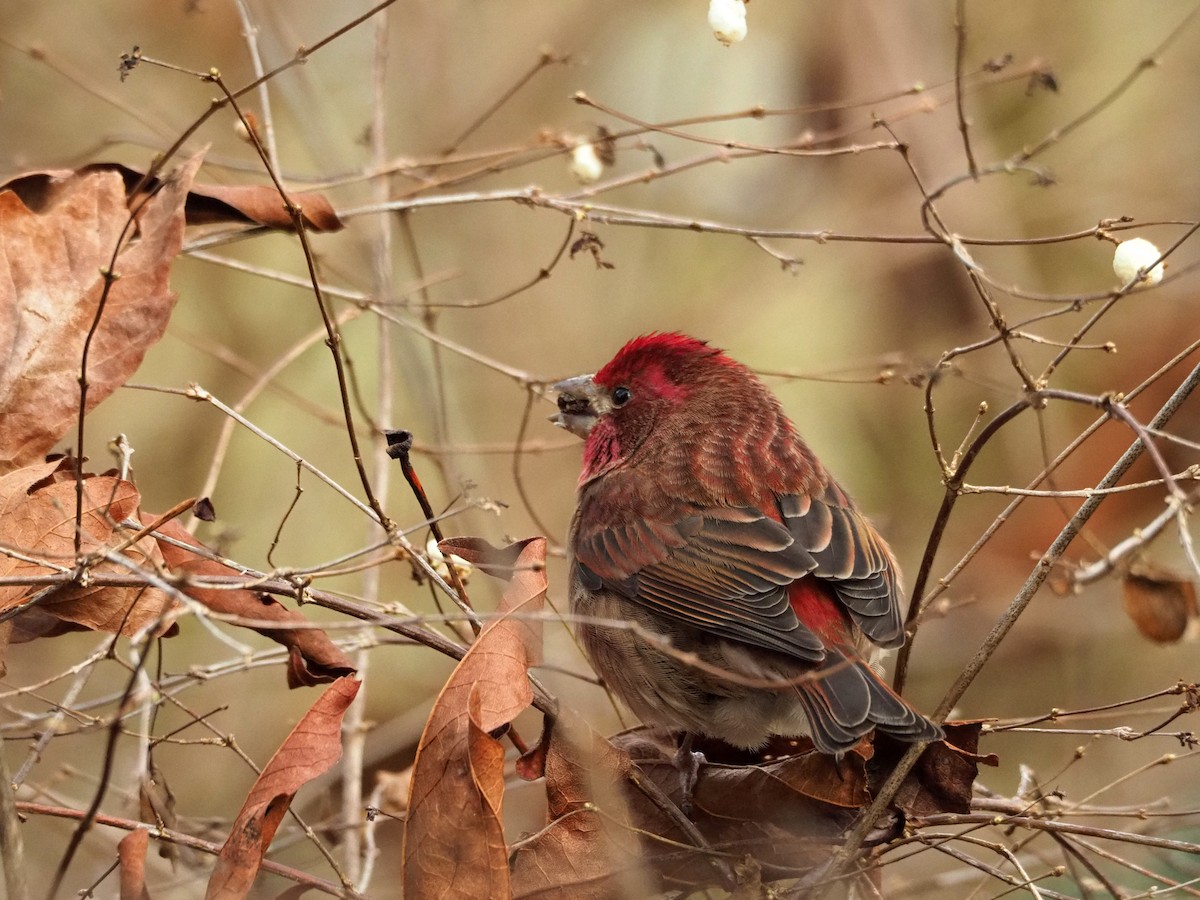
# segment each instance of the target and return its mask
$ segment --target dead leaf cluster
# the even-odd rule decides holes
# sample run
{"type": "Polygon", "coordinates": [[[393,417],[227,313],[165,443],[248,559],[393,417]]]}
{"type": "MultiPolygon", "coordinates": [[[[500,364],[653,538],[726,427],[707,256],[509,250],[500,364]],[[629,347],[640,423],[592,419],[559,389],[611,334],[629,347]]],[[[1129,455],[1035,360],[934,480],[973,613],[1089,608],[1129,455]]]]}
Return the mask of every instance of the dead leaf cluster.
{"type": "MultiPolygon", "coordinates": [[[[290,228],[293,224],[276,189],[265,185],[207,186],[193,182],[203,155],[198,153],[169,175],[152,177],[118,164],[98,163],[76,170],[27,173],[0,186],[0,576],[9,579],[0,592],[0,672],[5,645],[85,629],[131,636],[146,631],[172,635],[179,602],[151,583],[151,576],[239,574],[211,559],[199,542],[175,522],[167,522],[160,532],[130,540],[130,524],[157,518],[141,511],[137,486],[113,473],[92,476],[71,459],[42,460],[87,413],[126,382],[164,332],[178,296],[169,289],[169,274],[188,224],[223,222],[290,228]],[[98,584],[98,575],[130,576],[129,585],[98,584]]],[[[324,683],[353,671],[351,664],[322,631],[295,629],[304,619],[273,600],[249,591],[209,590],[182,585],[182,590],[213,611],[250,621],[278,621],[282,627],[256,629],[289,648],[288,685],[324,683]]],[[[292,199],[304,208],[306,228],[330,230],[342,227],[325,197],[299,194],[292,199]]]]}

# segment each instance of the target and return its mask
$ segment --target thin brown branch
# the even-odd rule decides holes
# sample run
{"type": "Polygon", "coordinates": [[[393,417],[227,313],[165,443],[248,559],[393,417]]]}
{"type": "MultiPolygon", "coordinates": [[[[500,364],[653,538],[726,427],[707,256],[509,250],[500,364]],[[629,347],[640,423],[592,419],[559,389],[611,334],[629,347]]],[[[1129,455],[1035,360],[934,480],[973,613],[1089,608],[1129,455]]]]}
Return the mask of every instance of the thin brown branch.
{"type": "Polygon", "coordinates": [[[973,180],[978,180],[978,168],[971,145],[968,123],[964,108],[963,71],[966,54],[966,45],[968,33],[966,17],[966,0],[956,0],[955,15],[956,48],[955,59],[955,103],[958,125],[968,166],[968,173],[973,180]]]}
{"type": "MultiPolygon", "coordinates": [[[[1004,816],[1000,824],[1012,827],[1029,829],[1110,840],[1162,850],[1200,856],[1200,844],[1151,836],[1128,831],[1122,831],[1025,815],[1004,816]]],[[[951,825],[997,825],[996,813],[969,813],[965,814],[941,814],[913,817],[910,822],[914,828],[935,827],[951,825]]]]}
{"type": "Polygon", "coordinates": [[[557,54],[545,49],[532,66],[524,73],[492,103],[487,106],[446,148],[442,155],[447,157],[453,155],[467,138],[473,134],[535,77],[545,69],[551,66],[564,64],[570,61],[570,54],[557,54]]]}
{"type": "Polygon", "coordinates": [[[10,773],[5,752],[0,752],[0,859],[4,869],[7,900],[28,900],[29,896],[22,830],[15,796],[16,786],[10,773]]]}
{"type": "MultiPolygon", "coordinates": [[[[186,847],[215,856],[220,853],[222,845],[169,829],[150,826],[144,823],[97,812],[93,819],[95,824],[131,831],[144,828],[153,839],[186,847]]],[[[354,900],[360,896],[336,884],[313,876],[306,872],[264,858],[261,863],[261,869],[332,896],[354,900]]],[[[16,801],[16,810],[23,814],[82,820],[86,817],[86,811],[25,801],[16,801]]]]}

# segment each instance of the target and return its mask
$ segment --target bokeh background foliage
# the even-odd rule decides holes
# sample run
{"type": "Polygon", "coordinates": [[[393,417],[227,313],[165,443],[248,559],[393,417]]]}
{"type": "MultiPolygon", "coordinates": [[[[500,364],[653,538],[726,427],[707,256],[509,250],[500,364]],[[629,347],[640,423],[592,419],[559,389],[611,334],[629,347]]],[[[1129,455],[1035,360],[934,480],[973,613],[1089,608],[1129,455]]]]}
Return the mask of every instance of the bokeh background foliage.
{"type": "MultiPolygon", "coordinates": [[[[908,572],[915,571],[944,491],[923,411],[925,381],[936,376],[936,422],[951,452],[985,401],[994,412],[1019,398],[1021,385],[998,344],[934,368],[943,352],[989,338],[992,325],[960,259],[921,228],[922,190],[879,120],[886,121],[928,189],[968,172],[955,101],[956,4],[921,0],[886,3],[753,0],[747,41],[727,49],[711,38],[701,0],[644,2],[398,2],[269,81],[270,117],[255,93],[243,102],[271,126],[288,187],[325,192],[349,227],[311,240],[334,310],[349,314],[363,297],[386,309],[357,314],[343,327],[367,449],[379,454],[371,422],[416,433],[416,462],[436,509],[459,509],[443,530],[500,539],[546,532],[553,549],[565,534],[579,459],[576,442],[549,426],[541,386],[602,364],[628,336],[679,329],[705,338],[766,374],[808,440],[881,526],[908,572]],[[571,144],[603,127],[618,135],[615,160],[596,185],[579,185],[568,170],[571,144]],[[532,186],[574,204],[573,212],[489,196],[532,186]],[[596,252],[557,256],[571,224],[599,239],[596,252]],[[642,213],[636,225],[607,222],[580,201],[642,213]],[[828,233],[829,239],[748,238],[737,230],[828,233]],[[648,214],[731,227],[654,228],[648,214]]],[[[1098,306],[1069,302],[1115,289],[1109,240],[1030,242],[1128,215],[1164,250],[1197,218],[1200,31],[1192,2],[965,3],[963,103],[974,155],[984,169],[1038,148],[1026,166],[957,183],[936,202],[950,232],[996,242],[968,249],[990,279],[1008,322],[1059,309],[1016,346],[1038,373],[1098,306]]],[[[216,89],[189,74],[144,64],[120,81],[117,55],[132,50],[242,86],[255,77],[246,23],[268,70],[336,30],[368,6],[313,2],[8,0],[0,9],[0,166],[9,173],[111,160],[143,168],[205,110],[216,89]]],[[[208,244],[197,234],[171,279],[180,296],[169,330],[133,380],[176,389],[195,382],[231,405],[279,358],[310,340],[244,411],[248,419],[357,493],[331,362],[295,236],[250,234],[208,244]]],[[[961,716],[1014,719],[1115,702],[1195,679],[1195,643],[1151,645],[1123,615],[1118,579],[1061,594],[1046,587],[959,706],[961,716]]],[[[219,518],[198,533],[230,556],[256,568],[320,566],[377,538],[368,519],[306,474],[295,507],[296,465],[254,435],[236,428],[210,493],[219,518]]],[[[1079,501],[1035,499],[1025,503],[952,584],[922,630],[908,694],[931,709],[1079,501]]],[[[1096,325],[1083,344],[1056,371],[1053,386],[1094,394],[1128,391],[1199,337],[1191,241],[1172,253],[1166,284],[1122,298],[1096,325]]],[[[107,467],[106,439],[127,434],[145,508],[166,508],[204,487],[225,417],[176,394],[124,389],[93,413],[85,454],[107,467]]],[[[369,652],[362,706],[367,773],[404,768],[450,662],[425,648],[380,645],[369,652]]],[[[988,786],[1011,796],[1023,763],[1071,797],[1083,797],[1175,748],[1166,738],[1136,743],[1016,732],[987,739],[1004,763],[988,786]]],[[[227,706],[213,721],[261,764],[312,699],[283,691],[278,665],[249,666],[186,691],[193,711],[227,706]]],[[[1022,417],[989,443],[969,481],[1023,487],[1097,412],[1061,402],[1022,417]]],[[[221,747],[191,744],[158,751],[181,813],[219,835],[254,775],[221,747]]],[[[95,635],[71,635],[13,651],[5,684],[6,753],[29,746],[22,715],[43,713],[63,689],[13,694],[69,666],[96,645],[95,635]]],[[[75,806],[92,796],[104,731],[83,723],[49,745],[30,779],[75,806]]],[[[546,684],[606,732],[621,724],[603,692],[566,674],[587,669],[564,627],[548,627],[546,684]]],[[[188,149],[210,145],[201,178],[218,183],[265,182],[262,166],[224,109],[192,136],[188,149]]],[[[1067,557],[1092,560],[1162,510],[1162,486],[1112,497],[1067,557]]],[[[403,561],[321,585],[433,615],[435,600],[403,561]]],[[[1200,805],[1193,764],[1181,759],[1106,791],[1105,803],[1200,805]]],[[[936,583],[1012,498],[982,493],[959,503],[933,572],[936,583]]],[[[1110,422],[1057,472],[1055,487],[1093,486],[1132,438],[1127,427],[1110,422]]],[[[165,673],[213,664],[230,653],[199,627],[162,645],[165,673]]],[[[383,503],[396,521],[423,520],[407,484],[390,469],[383,503]]],[[[1084,728],[1150,727],[1174,701],[1090,719],[1084,728]]],[[[31,821],[30,853],[53,861],[62,848],[62,823],[31,821]]],[[[1196,360],[1195,353],[1132,406],[1145,422],[1196,360]]],[[[89,838],[77,874],[82,888],[112,860],[111,844],[89,838]]],[[[330,775],[307,801],[315,819],[336,813],[342,774],[330,775]]],[[[1146,552],[1155,564],[1188,571],[1171,532],[1146,552]]],[[[102,700],[123,683],[123,672],[98,667],[85,696],[102,700]]],[[[929,891],[927,864],[894,868],[895,888],[929,891]]],[[[1200,441],[1195,400],[1172,423],[1173,434],[1200,441]]],[[[1195,463],[1195,445],[1162,444],[1173,472],[1195,463]]],[[[562,561],[551,560],[550,600],[564,609],[562,561]]],[[[294,865],[319,865],[309,843],[281,851],[294,865]]],[[[482,610],[496,601],[482,580],[471,591],[482,610]]],[[[1154,479],[1157,470],[1144,459],[1127,480],[1154,479]]],[[[949,897],[967,892],[950,878],[936,885],[949,897]]],[[[164,708],[162,731],[187,720],[164,708]]]]}

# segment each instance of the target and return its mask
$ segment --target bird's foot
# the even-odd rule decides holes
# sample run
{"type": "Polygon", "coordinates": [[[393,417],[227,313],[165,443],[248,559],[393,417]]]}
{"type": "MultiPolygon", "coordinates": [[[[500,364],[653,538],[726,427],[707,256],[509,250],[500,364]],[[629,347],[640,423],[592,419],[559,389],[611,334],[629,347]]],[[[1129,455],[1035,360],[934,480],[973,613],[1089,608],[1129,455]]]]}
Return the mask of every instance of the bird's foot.
{"type": "Polygon", "coordinates": [[[692,733],[685,733],[674,757],[674,764],[680,779],[680,785],[681,797],[679,805],[681,811],[690,818],[693,810],[694,791],[697,784],[701,765],[707,761],[702,752],[692,751],[693,737],[692,733]]]}

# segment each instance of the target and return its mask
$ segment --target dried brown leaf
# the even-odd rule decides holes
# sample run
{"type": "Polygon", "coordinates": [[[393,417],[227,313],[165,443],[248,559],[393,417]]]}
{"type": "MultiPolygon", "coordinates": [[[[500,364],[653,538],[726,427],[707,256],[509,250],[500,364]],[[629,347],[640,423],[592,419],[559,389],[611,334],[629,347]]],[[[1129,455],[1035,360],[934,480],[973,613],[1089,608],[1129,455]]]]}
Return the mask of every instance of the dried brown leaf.
{"type": "Polygon", "coordinates": [[[307,783],[330,769],[341,756],[341,726],[344,713],[358,692],[360,682],[350,677],[342,677],[326,689],[283,742],[254,784],[223,846],[207,888],[206,898],[228,900],[245,897],[252,887],[265,853],[296,792],[307,783]]]}
{"type": "Polygon", "coordinates": [[[85,169],[47,184],[40,198],[45,202],[32,208],[13,190],[0,190],[0,472],[41,459],[76,421],[80,400],[78,381],[84,342],[97,314],[105,283],[100,271],[110,266],[115,247],[122,246],[113,270],[118,277],[108,291],[104,311],[92,341],[89,361],[87,411],[94,407],[125,382],[137,368],[148,348],[161,338],[177,297],[168,286],[171,263],[181,249],[184,229],[184,201],[201,157],[196,156],[181,166],[137,212],[137,230],[125,232],[131,214],[122,177],[118,172],[85,169]]]}
{"type": "MultiPolygon", "coordinates": [[[[185,207],[187,225],[223,223],[250,224],[291,231],[293,222],[277,189],[272,185],[227,185],[193,184],[187,195],[185,207]]],[[[78,170],[50,170],[25,173],[12,179],[0,188],[13,191],[32,209],[44,207],[59,182],[74,174],[109,172],[121,176],[127,194],[131,195],[141,185],[145,172],[114,162],[100,162],[87,165],[78,170]]],[[[312,231],[337,231],[344,227],[327,198],[319,193],[303,192],[290,194],[291,201],[301,208],[305,227],[312,231]]],[[[160,184],[159,179],[152,179],[141,189],[152,192],[160,184]]]]}
{"type": "Polygon", "coordinates": [[[705,769],[704,785],[697,784],[695,804],[713,817],[742,816],[749,808],[758,821],[793,821],[798,807],[812,801],[843,809],[858,809],[869,801],[866,785],[865,760],[853,751],[839,762],[832,757],[814,751],[752,766],[711,765],[705,769]]]}
{"type": "MultiPolygon", "coordinates": [[[[675,762],[676,736],[661,729],[644,727],[621,733],[609,743],[568,713],[556,722],[544,754],[549,823],[542,831],[513,847],[512,896],[522,898],[611,898],[653,895],[669,888],[713,886],[718,881],[704,851],[687,849],[692,842],[637,786],[631,774],[635,768],[677,804],[681,801],[682,778],[675,762]]],[[[806,768],[802,757],[757,764],[702,763],[693,794],[693,821],[713,848],[738,856],[753,855],[761,864],[801,870],[820,864],[854,813],[843,808],[813,800],[787,783],[788,769],[806,768]]]]}
{"type": "MultiPolygon", "coordinates": [[[[511,891],[513,898],[571,898],[575,900],[605,900],[618,897],[649,896],[656,892],[657,884],[643,866],[642,852],[651,845],[642,845],[635,832],[631,806],[645,805],[641,811],[653,821],[659,816],[640,793],[623,796],[633,765],[628,754],[593,731],[581,718],[566,709],[540,740],[538,757],[544,759],[548,811],[546,826],[537,834],[514,845],[512,852],[511,891]]],[[[663,829],[659,818],[653,827],[663,829]]]]}
{"type": "MultiPolygon", "coordinates": [[[[272,229],[293,230],[293,219],[285,208],[283,199],[274,185],[195,185],[188,198],[187,215],[189,224],[236,222],[261,225],[272,229]]],[[[289,196],[293,204],[299,207],[307,230],[318,232],[340,231],[344,226],[326,197],[317,193],[294,193],[289,196]]]]}
{"type": "Polygon", "coordinates": [[[150,895],[145,884],[145,860],[148,847],[148,831],[138,828],[126,835],[118,844],[119,879],[121,900],[150,900],[150,895]]]}
{"type": "Polygon", "coordinates": [[[517,760],[514,767],[516,775],[526,781],[535,781],[544,777],[551,736],[550,730],[553,724],[551,720],[547,720],[542,734],[537,744],[525,751],[517,760]]]}
{"type": "MultiPolygon", "coordinates": [[[[268,595],[246,590],[207,589],[196,587],[183,587],[185,593],[213,611],[258,622],[279,622],[280,628],[255,626],[254,630],[288,648],[287,680],[290,688],[327,683],[356,672],[352,663],[322,629],[294,627],[308,620],[268,595]]],[[[158,541],[162,555],[171,571],[180,574],[228,577],[242,574],[221,563],[179,545],[185,544],[203,551],[204,545],[176,521],[170,521],[157,529],[167,540],[158,541]]],[[[157,516],[143,513],[142,520],[145,525],[154,522],[157,516]]]]}
{"type": "MultiPolygon", "coordinates": [[[[998,759],[993,755],[978,754],[978,743],[983,724],[981,720],[944,723],[946,739],[928,746],[896,795],[893,805],[909,816],[920,816],[944,813],[968,813],[979,764],[998,765],[998,759]]],[[[874,773],[879,783],[890,774],[895,763],[906,750],[908,746],[891,740],[885,735],[875,738],[880,764],[874,773]]]]}
{"type": "Polygon", "coordinates": [[[1161,643],[1174,643],[1185,634],[1189,618],[1197,617],[1197,601],[1195,587],[1192,582],[1167,571],[1143,564],[1127,573],[1123,580],[1123,599],[1126,612],[1141,634],[1151,640],[1161,643]]]}
{"type": "MultiPolygon", "coordinates": [[[[807,740],[778,739],[761,752],[743,751],[718,741],[698,737],[692,746],[706,755],[693,790],[693,821],[712,847],[753,856],[761,865],[786,867],[800,872],[826,860],[830,843],[836,841],[859,807],[870,800],[866,789],[866,766],[872,752],[868,745],[859,745],[839,762],[812,750],[807,740]]],[[[679,736],[659,729],[642,728],[623,733],[613,738],[618,747],[626,747],[635,764],[677,804],[682,801],[682,782],[675,759],[679,736]]],[[[647,840],[642,851],[666,887],[714,885],[715,873],[702,853],[679,853],[647,840]]],[[[640,795],[629,790],[627,798],[638,826],[689,845],[691,841],[640,795]]]]}
{"type": "Polygon", "coordinates": [[[404,896],[410,900],[430,897],[455,898],[508,897],[509,875],[502,819],[504,784],[504,749],[492,735],[530,705],[533,693],[526,674],[540,660],[541,628],[538,617],[546,597],[545,539],[536,538],[498,549],[474,538],[443,542],[443,552],[453,552],[481,569],[509,579],[496,619],[486,627],[456,667],[438,697],[423,732],[414,763],[403,849],[404,896]]]}
{"type": "MultiPolygon", "coordinates": [[[[25,467],[0,477],[0,544],[22,555],[0,555],[0,577],[31,578],[55,573],[53,566],[74,566],[74,547],[76,491],[71,460],[61,459],[25,467]]],[[[131,635],[156,622],[176,604],[158,589],[145,586],[116,587],[93,584],[65,585],[14,619],[10,640],[15,643],[74,630],[86,629],[131,635]]],[[[140,497],[134,484],[109,475],[84,477],[82,552],[86,555],[120,543],[125,533],[115,529],[116,523],[137,514],[140,497]]],[[[122,550],[124,557],[140,565],[157,568],[161,561],[155,541],[144,539],[122,550]]],[[[0,612],[16,607],[43,586],[13,584],[0,586],[0,612]]],[[[91,572],[129,574],[129,569],[113,561],[99,560],[89,567],[91,572]]],[[[166,633],[175,633],[173,624],[166,633]]]]}

